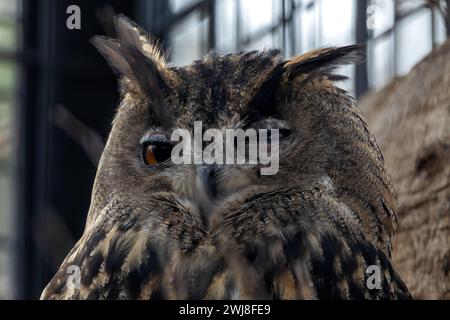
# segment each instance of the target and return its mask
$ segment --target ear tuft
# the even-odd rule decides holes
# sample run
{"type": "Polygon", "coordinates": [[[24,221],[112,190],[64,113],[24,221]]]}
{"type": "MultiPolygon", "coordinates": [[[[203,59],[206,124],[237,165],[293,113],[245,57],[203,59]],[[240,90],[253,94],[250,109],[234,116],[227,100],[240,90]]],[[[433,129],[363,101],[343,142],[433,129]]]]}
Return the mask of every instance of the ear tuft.
{"type": "Polygon", "coordinates": [[[123,14],[119,14],[114,17],[114,22],[118,38],[120,42],[127,46],[134,47],[136,48],[144,55],[155,62],[155,64],[161,68],[164,68],[166,63],[166,56],[163,52],[158,42],[151,37],[148,33],[133,21],[124,15],[123,14]]]}
{"type": "Polygon", "coordinates": [[[150,98],[152,102],[151,105],[158,122],[163,126],[168,126],[171,117],[169,108],[165,107],[164,96],[169,89],[164,77],[168,71],[166,70],[162,56],[158,54],[161,51],[152,45],[154,56],[147,50],[150,45],[150,39],[142,29],[124,15],[121,14],[114,17],[114,23],[118,40],[96,35],[91,42],[109,63],[114,71],[118,72],[122,77],[130,81],[123,81],[124,87],[122,93],[129,92],[136,92],[150,98]]]}
{"type": "Polygon", "coordinates": [[[356,63],[364,62],[366,47],[362,43],[357,45],[353,45],[341,47],[333,47],[314,50],[285,62],[285,73],[290,80],[301,74],[318,73],[331,74],[339,66],[356,63]]]}
{"type": "Polygon", "coordinates": [[[94,36],[90,41],[110,65],[112,69],[120,75],[132,81],[136,80],[132,73],[132,69],[129,62],[123,54],[123,50],[121,44],[117,40],[102,36],[94,36]]]}
{"type": "Polygon", "coordinates": [[[365,45],[350,45],[352,46],[326,48],[314,50],[285,62],[277,64],[264,80],[256,93],[250,101],[249,106],[250,112],[266,115],[270,115],[276,110],[272,107],[276,105],[275,99],[275,95],[281,83],[285,81],[290,81],[298,76],[307,75],[306,79],[310,79],[316,75],[326,75],[330,81],[341,81],[346,80],[345,76],[333,74],[333,71],[339,66],[354,63],[362,62],[365,57],[365,45]]]}

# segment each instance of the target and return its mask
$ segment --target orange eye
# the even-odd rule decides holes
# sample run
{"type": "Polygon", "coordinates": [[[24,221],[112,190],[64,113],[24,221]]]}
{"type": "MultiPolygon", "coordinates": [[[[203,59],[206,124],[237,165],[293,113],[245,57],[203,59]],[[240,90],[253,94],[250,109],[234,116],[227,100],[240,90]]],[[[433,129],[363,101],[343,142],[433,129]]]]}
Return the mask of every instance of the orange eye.
{"type": "Polygon", "coordinates": [[[145,147],[144,154],[144,160],[147,165],[154,165],[158,163],[157,159],[156,161],[155,150],[154,151],[155,147],[154,145],[148,145],[145,147]]]}
{"type": "Polygon", "coordinates": [[[143,154],[143,158],[144,162],[148,165],[154,165],[163,162],[171,157],[172,146],[168,144],[160,144],[162,143],[155,144],[151,143],[144,146],[143,154]]]}

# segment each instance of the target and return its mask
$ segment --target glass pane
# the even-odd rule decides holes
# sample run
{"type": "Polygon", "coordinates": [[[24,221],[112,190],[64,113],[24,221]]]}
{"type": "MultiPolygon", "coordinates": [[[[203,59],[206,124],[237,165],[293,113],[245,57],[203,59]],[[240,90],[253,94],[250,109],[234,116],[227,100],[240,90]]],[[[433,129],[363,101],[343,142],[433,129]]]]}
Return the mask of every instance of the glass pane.
{"type": "Polygon", "coordinates": [[[301,9],[297,9],[295,16],[297,44],[301,44],[296,49],[298,53],[303,53],[312,49],[316,48],[318,43],[319,29],[318,21],[319,13],[317,9],[318,5],[315,5],[315,2],[311,2],[311,4],[307,6],[303,6],[301,9]]]}
{"type": "Polygon", "coordinates": [[[236,50],[236,12],[237,0],[218,0],[216,3],[216,26],[217,34],[216,32],[217,50],[220,52],[232,52],[236,50]]]}
{"type": "Polygon", "coordinates": [[[295,47],[294,49],[295,42],[294,44],[292,40],[293,38],[293,32],[291,24],[287,24],[286,26],[285,35],[285,44],[286,46],[283,53],[285,57],[290,57],[294,55],[295,55],[295,47]]]}
{"type": "Polygon", "coordinates": [[[431,11],[424,9],[419,12],[401,20],[398,24],[398,29],[397,37],[398,41],[397,45],[398,49],[397,59],[397,71],[399,75],[406,74],[417,63],[430,52],[432,48],[431,25],[431,11]]]}
{"type": "Polygon", "coordinates": [[[265,35],[259,39],[252,42],[244,47],[243,50],[262,50],[267,49],[274,48],[274,46],[273,35],[269,33],[265,35]]]}
{"type": "Polygon", "coordinates": [[[239,3],[241,12],[242,30],[246,36],[250,36],[255,33],[262,29],[267,28],[273,25],[275,20],[274,18],[275,16],[280,17],[279,12],[279,5],[275,6],[273,0],[240,0],[239,3]]]}
{"type": "Polygon", "coordinates": [[[296,0],[294,1],[297,7],[303,6],[304,8],[310,6],[312,6],[316,0],[296,0]]]}
{"type": "Polygon", "coordinates": [[[6,50],[9,51],[13,51],[16,47],[16,41],[17,43],[16,36],[16,25],[11,21],[1,21],[0,24],[0,49],[6,50]]]}
{"type": "Polygon", "coordinates": [[[446,30],[446,22],[443,16],[439,11],[438,9],[434,9],[436,18],[435,22],[436,38],[436,42],[437,44],[441,44],[446,41],[447,37],[446,30]]]}
{"type": "Polygon", "coordinates": [[[335,84],[339,87],[347,91],[351,96],[355,96],[354,78],[355,72],[355,66],[353,65],[349,65],[338,68],[335,73],[341,75],[348,77],[348,79],[344,81],[338,82],[335,84]]]}
{"type": "Polygon", "coordinates": [[[319,46],[340,45],[346,45],[354,43],[354,28],[355,0],[342,0],[338,1],[334,0],[322,0],[320,3],[320,15],[321,33],[319,46]]]}
{"type": "Polygon", "coordinates": [[[14,86],[15,80],[15,68],[13,63],[7,62],[1,62],[0,60],[0,98],[1,98],[6,94],[9,96],[12,92],[14,86]]]}
{"type": "Polygon", "coordinates": [[[0,124],[0,237],[7,237],[12,236],[11,229],[11,198],[12,194],[11,165],[10,161],[11,159],[12,144],[11,137],[11,128],[10,105],[0,101],[0,111],[1,115],[0,124]]]}
{"type": "Polygon", "coordinates": [[[16,12],[18,0],[0,0],[0,17],[6,17],[4,16],[12,17],[16,16],[16,12]]]}
{"type": "MultiPolygon", "coordinates": [[[[12,298],[12,259],[9,247],[10,242],[14,235],[13,230],[11,209],[13,195],[12,178],[12,154],[13,108],[12,102],[14,97],[16,77],[16,68],[15,64],[9,61],[0,60],[0,299],[8,299],[12,298]]],[[[16,35],[17,31],[16,16],[19,13],[16,11],[19,1],[14,1],[0,0],[0,50],[8,52],[15,52],[17,45],[16,35]]]]}
{"type": "Polygon", "coordinates": [[[195,60],[201,58],[207,52],[207,35],[208,19],[201,19],[200,13],[196,12],[175,26],[170,33],[170,37],[171,59],[175,64],[182,65],[190,63],[195,60]]]}
{"type": "Polygon", "coordinates": [[[367,25],[368,29],[372,31],[374,37],[375,37],[383,33],[389,29],[393,27],[395,14],[395,5],[393,0],[371,0],[367,10],[367,25]]]}
{"type": "Polygon", "coordinates": [[[369,71],[369,85],[371,88],[378,89],[382,88],[386,84],[387,84],[394,75],[394,66],[392,57],[394,56],[393,36],[387,36],[373,42],[369,43],[369,53],[368,57],[369,71]]]}
{"type": "Polygon", "coordinates": [[[423,0],[397,0],[397,11],[399,14],[403,14],[424,5],[425,4],[423,0]]]}
{"type": "Polygon", "coordinates": [[[4,249],[0,249],[0,300],[7,299],[12,299],[12,294],[11,290],[12,286],[12,266],[11,259],[9,251],[3,248],[4,249]]]}
{"type": "Polygon", "coordinates": [[[170,0],[170,4],[171,10],[173,13],[177,13],[190,5],[199,1],[200,0],[170,0]]]}
{"type": "Polygon", "coordinates": [[[10,291],[12,287],[11,280],[12,276],[11,271],[12,260],[8,249],[9,240],[13,237],[13,230],[11,210],[13,192],[12,187],[12,172],[11,168],[12,148],[12,108],[11,103],[0,99],[0,299],[5,299],[12,298],[10,291]]]}

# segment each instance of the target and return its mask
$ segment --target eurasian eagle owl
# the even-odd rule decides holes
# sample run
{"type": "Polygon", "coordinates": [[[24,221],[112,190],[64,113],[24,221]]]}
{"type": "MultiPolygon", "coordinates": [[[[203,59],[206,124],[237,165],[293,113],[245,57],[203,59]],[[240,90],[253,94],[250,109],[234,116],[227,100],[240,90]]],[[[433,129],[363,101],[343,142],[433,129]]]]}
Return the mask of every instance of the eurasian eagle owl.
{"type": "Polygon", "coordinates": [[[408,290],[393,268],[391,261],[391,241],[396,221],[396,197],[383,163],[383,156],[352,98],[333,83],[343,78],[333,73],[336,67],[360,59],[360,46],[319,49],[286,61],[276,51],[250,52],[224,55],[212,54],[188,66],[180,67],[167,64],[158,47],[141,28],[120,14],[114,18],[118,39],[95,37],[92,42],[120,77],[121,102],[99,165],[84,233],[42,294],[43,299],[381,299],[409,298],[408,290]],[[279,172],[274,175],[260,175],[261,165],[175,164],[171,161],[171,132],[178,128],[193,131],[194,121],[202,121],[204,128],[262,128],[279,130],[279,172]],[[79,266],[81,282],[76,286],[68,286],[68,266],[79,266]],[[369,265],[379,269],[378,289],[368,286],[369,265]]]}

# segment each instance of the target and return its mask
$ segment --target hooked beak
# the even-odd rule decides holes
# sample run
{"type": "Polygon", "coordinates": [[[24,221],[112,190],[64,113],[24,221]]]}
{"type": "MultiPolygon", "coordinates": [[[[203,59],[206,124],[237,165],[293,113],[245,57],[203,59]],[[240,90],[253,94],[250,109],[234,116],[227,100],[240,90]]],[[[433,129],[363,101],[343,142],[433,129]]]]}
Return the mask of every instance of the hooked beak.
{"type": "Polygon", "coordinates": [[[204,216],[209,216],[212,211],[214,206],[214,202],[217,195],[217,183],[216,179],[217,171],[217,167],[215,164],[209,165],[204,164],[196,166],[195,196],[194,194],[195,200],[198,205],[201,212],[204,216]]]}

